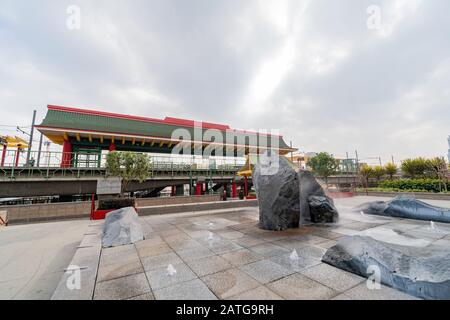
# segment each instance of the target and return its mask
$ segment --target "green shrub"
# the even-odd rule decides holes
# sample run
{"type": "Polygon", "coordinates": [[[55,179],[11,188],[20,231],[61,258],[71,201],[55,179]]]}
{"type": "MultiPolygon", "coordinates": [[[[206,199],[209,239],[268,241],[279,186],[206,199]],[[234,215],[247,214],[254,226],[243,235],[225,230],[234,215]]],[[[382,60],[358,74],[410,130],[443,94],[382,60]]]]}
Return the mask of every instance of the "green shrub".
{"type": "Polygon", "coordinates": [[[115,210],[128,207],[134,207],[135,205],[135,199],[131,198],[116,198],[114,199],[100,200],[99,203],[97,210],[115,210]]]}
{"type": "MultiPolygon", "coordinates": [[[[410,191],[412,190],[416,192],[431,192],[438,193],[444,191],[444,182],[440,180],[436,179],[414,179],[412,180],[402,180],[384,181],[379,184],[379,188],[384,189],[388,189],[402,191],[410,191]]],[[[447,180],[447,190],[450,186],[450,184],[447,180]]]]}

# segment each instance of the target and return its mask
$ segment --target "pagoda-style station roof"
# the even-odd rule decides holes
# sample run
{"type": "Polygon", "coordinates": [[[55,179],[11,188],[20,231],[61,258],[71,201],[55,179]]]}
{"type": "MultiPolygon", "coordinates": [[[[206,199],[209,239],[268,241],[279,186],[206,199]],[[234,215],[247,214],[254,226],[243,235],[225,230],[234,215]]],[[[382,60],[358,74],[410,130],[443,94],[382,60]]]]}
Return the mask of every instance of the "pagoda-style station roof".
{"type": "Polygon", "coordinates": [[[269,148],[277,150],[282,155],[296,150],[289,147],[281,136],[264,134],[242,130],[231,129],[228,125],[224,125],[167,117],[163,119],[157,119],[90,110],[57,106],[49,105],[44,121],[36,128],[53,142],[61,145],[68,141],[74,146],[82,148],[89,148],[110,149],[112,144],[116,150],[162,153],[170,153],[175,146],[181,142],[189,145],[192,149],[200,147],[204,148],[210,144],[223,146],[223,155],[228,154],[232,150],[248,153],[250,149],[260,150],[269,148]],[[223,142],[214,138],[207,140],[203,134],[208,130],[217,130],[223,134],[223,142]],[[177,137],[173,132],[186,132],[190,138],[177,137]],[[226,134],[234,134],[234,143],[227,143],[226,134]],[[200,125],[202,134],[197,138],[200,125]],[[275,145],[271,148],[271,141],[275,141],[275,145]]]}

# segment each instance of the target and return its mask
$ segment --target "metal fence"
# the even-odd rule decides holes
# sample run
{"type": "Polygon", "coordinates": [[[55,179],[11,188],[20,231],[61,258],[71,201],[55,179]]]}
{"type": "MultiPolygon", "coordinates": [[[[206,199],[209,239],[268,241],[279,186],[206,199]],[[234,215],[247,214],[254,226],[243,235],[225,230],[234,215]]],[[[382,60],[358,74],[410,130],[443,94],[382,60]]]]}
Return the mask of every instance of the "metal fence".
{"type": "MultiPolygon", "coordinates": [[[[152,170],[228,170],[242,167],[246,163],[246,158],[227,158],[211,157],[207,158],[199,156],[169,155],[153,155],[149,154],[148,157],[152,170]]],[[[8,150],[2,156],[2,161],[0,168],[7,169],[14,169],[18,170],[36,168],[34,169],[60,168],[63,160],[63,152],[46,151],[40,152],[34,151],[30,152],[30,159],[27,164],[27,150],[8,150]]],[[[96,154],[90,153],[78,153],[64,154],[64,161],[71,163],[68,169],[105,169],[107,153],[96,154]]]]}

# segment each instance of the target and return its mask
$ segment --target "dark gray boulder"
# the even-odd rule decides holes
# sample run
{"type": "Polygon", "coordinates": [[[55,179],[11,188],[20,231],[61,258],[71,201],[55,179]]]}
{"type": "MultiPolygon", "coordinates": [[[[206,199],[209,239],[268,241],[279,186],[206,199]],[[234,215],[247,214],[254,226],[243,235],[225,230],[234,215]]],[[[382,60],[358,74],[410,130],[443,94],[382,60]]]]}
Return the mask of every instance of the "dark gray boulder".
{"type": "Polygon", "coordinates": [[[138,215],[133,207],[129,207],[123,208],[111,212],[107,214],[103,227],[102,244],[103,248],[109,247],[113,247],[131,244],[144,239],[143,230],[138,215]]]}
{"type": "Polygon", "coordinates": [[[308,198],[310,213],[311,222],[316,223],[330,223],[337,222],[338,218],[338,212],[334,205],[333,200],[327,196],[315,196],[313,195],[308,198]]]}
{"type": "Polygon", "coordinates": [[[296,228],[299,226],[300,214],[299,187],[298,176],[292,165],[285,158],[281,158],[268,154],[260,156],[260,161],[254,167],[252,180],[255,187],[259,203],[260,221],[259,227],[263,229],[279,231],[291,228],[296,228]]]}
{"type": "Polygon", "coordinates": [[[432,245],[425,247],[415,247],[403,246],[382,242],[366,236],[349,236],[340,239],[336,245],[328,250],[323,257],[322,261],[341,269],[366,277],[372,274],[369,270],[374,270],[374,266],[380,269],[381,283],[420,298],[427,299],[450,299],[450,248],[442,246],[432,245]]]}
{"type": "Polygon", "coordinates": [[[354,209],[367,214],[369,214],[394,217],[429,221],[450,223],[450,209],[437,207],[416,199],[413,195],[400,195],[390,201],[385,202],[381,201],[366,203],[354,209]]]}
{"type": "Polygon", "coordinates": [[[273,230],[278,231],[290,228],[298,228],[300,224],[305,224],[313,222],[335,222],[338,218],[338,213],[331,199],[327,197],[323,189],[310,172],[304,171],[298,172],[293,164],[284,157],[279,156],[269,153],[260,156],[258,163],[255,166],[253,172],[253,183],[255,187],[259,203],[260,221],[260,228],[268,230],[273,230]]]}

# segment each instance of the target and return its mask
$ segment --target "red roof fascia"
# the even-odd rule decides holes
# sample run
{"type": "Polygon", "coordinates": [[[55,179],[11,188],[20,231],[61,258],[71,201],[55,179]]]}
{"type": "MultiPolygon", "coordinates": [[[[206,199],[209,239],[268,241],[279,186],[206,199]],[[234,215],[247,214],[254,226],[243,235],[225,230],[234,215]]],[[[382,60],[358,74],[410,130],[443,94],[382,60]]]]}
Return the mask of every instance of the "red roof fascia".
{"type": "MultiPolygon", "coordinates": [[[[153,123],[191,127],[194,129],[196,121],[176,118],[166,117],[164,120],[139,116],[134,116],[114,113],[92,110],[61,106],[52,105],[48,105],[48,110],[60,111],[67,112],[89,115],[99,116],[112,118],[123,119],[146,122],[153,123]]],[[[251,131],[232,129],[227,125],[216,124],[212,123],[204,122],[197,122],[201,124],[202,128],[209,129],[214,129],[223,131],[230,130],[246,134],[254,134],[272,136],[271,134],[260,133],[251,131]]],[[[281,135],[272,135],[276,136],[283,137],[281,135]]]]}

